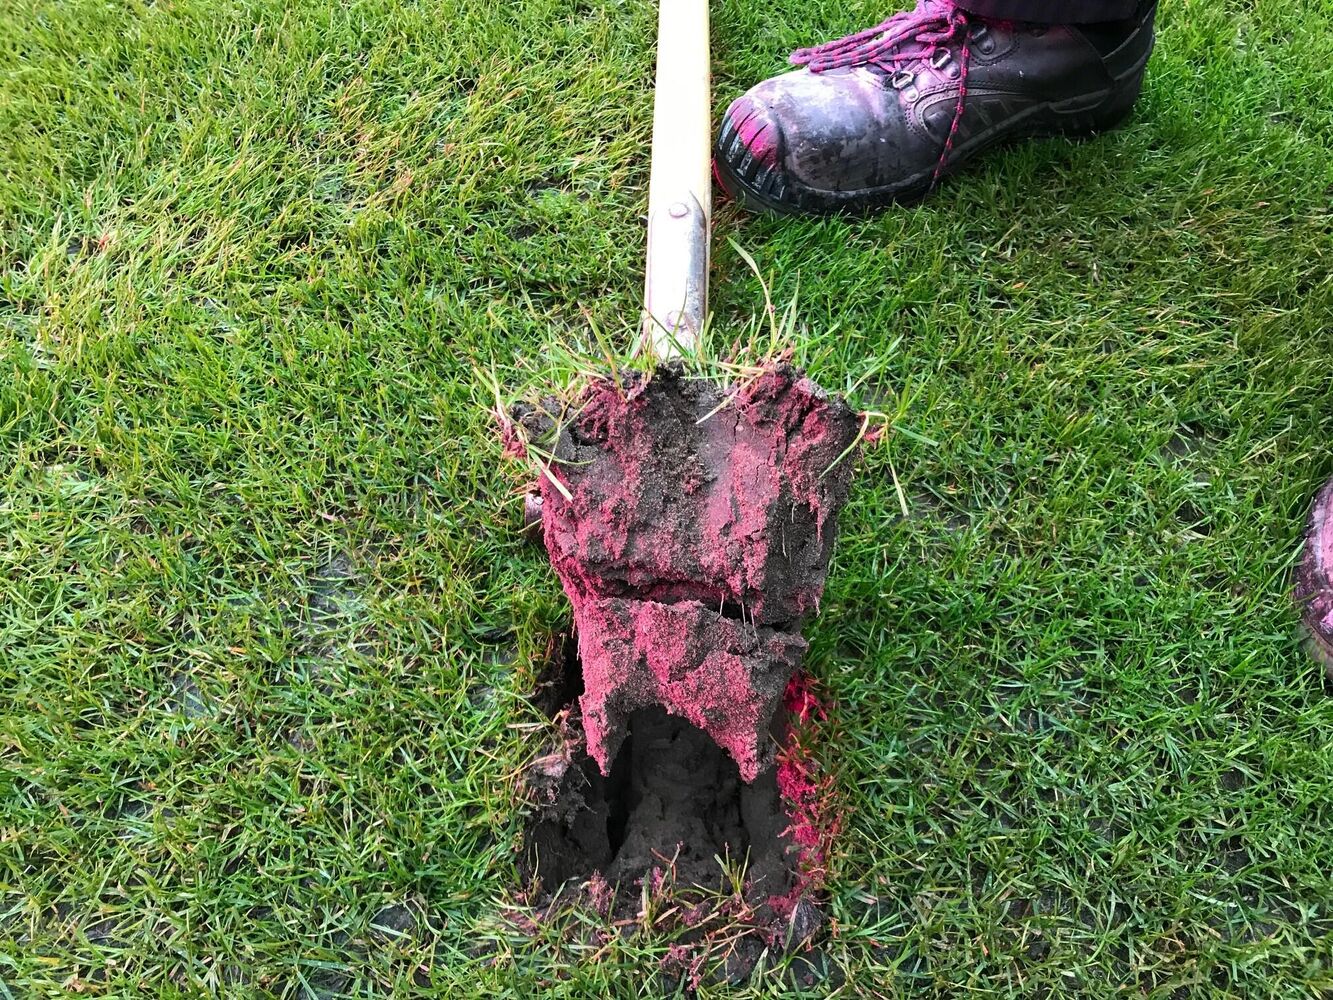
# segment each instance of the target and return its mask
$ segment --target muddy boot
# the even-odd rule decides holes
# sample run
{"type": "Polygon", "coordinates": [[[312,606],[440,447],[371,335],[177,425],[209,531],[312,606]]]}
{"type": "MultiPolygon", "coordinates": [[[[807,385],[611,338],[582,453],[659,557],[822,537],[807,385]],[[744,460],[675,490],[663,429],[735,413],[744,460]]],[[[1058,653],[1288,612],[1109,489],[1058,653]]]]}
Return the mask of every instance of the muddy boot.
{"type": "Polygon", "coordinates": [[[1008,139],[1057,135],[1086,136],[1115,127],[1128,116],[1136,100],[1153,42],[1154,0],[1146,0],[1130,20],[1082,25],[1041,25],[985,19],[962,10],[948,0],[919,0],[918,6],[864,32],[792,54],[792,63],[805,68],[763,82],[732,104],[725,117],[715,151],[716,172],[723,189],[747,206],[782,213],[860,212],[919,197],[982,150],[1008,139]]]}
{"type": "Polygon", "coordinates": [[[1304,557],[1297,572],[1295,595],[1301,607],[1303,621],[1308,631],[1311,652],[1333,672],[1333,481],[1329,481],[1317,497],[1311,514],[1304,557]]]}

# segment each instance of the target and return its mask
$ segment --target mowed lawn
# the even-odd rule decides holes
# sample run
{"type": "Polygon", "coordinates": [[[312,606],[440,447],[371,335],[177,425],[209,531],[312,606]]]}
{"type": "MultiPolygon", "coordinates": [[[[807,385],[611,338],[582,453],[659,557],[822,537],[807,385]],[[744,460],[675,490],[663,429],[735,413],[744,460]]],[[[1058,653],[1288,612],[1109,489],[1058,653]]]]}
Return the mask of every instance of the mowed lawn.
{"type": "MultiPolygon", "coordinates": [[[[0,27],[0,997],[666,996],[679,986],[660,966],[669,943],[631,929],[609,942],[553,924],[530,937],[515,875],[518,776],[541,745],[543,719],[528,703],[535,661],[567,609],[541,552],[520,538],[522,469],[500,458],[489,373],[514,392],[559,373],[553,345],[592,350],[586,312],[626,350],[639,306],[656,4],[610,0],[306,0],[6,0],[0,27]]],[[[1310,495],[1333,471],[1333,12],[1316,0],[1166,0],[1141,111],[1125,131],[1084,144],[1044,141],[989,160],[927,202],[868,221],[771,221],[718,210],[714,304],[719,331],[749,329],[763,295],[729,238],[757,258],[783,304],[799,293],[799,354],[818,380],[866,407],[903,409],[902,429],[863,457],[808,664],[835,708],[823,763],[836,773],[845,808],[811,996],[1294,997],[1333,995],[1333,684],[1304,656],[1288,591],[1310,495]]],[[[713,5],[718,104],[782,66],[787,49],[881,20],[888,9],[867,0],[724,0],[713,5]]],[[[702,995],[793,996],[786,962],[772,962],[744,986],[704,981],[702,995]]]]}

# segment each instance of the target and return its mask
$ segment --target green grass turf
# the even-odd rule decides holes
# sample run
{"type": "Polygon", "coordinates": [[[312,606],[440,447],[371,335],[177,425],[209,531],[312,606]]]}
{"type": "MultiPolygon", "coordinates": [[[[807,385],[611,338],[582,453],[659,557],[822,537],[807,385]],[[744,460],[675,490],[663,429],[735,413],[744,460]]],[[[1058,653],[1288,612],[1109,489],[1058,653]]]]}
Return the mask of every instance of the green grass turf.
{"type": "MultiPolygon", "coordinates": [[[[519,540],[518,470],[499,461],[481,368],[514,385],[543,368],[547,344],[589,342],[583,307],[625,343],[639,302],[655,5],[637,0],[407,3],[251,0],[10,0],[0,18],[0,997],[118,996],[661,996],[664,942],[636,934],[600,950],[551,929],[534,941],[512,927],[515,775],[535,749],[531,662],[566,609],[541,553],[519,540]]],[[[772,272],[778,300],[800,291],[803,356],[818,379],[870,406],[907,394],[906,429],[864,458],[809,662],[836,704],[837,741],[825,750],[847,803],[821,957],[847,996],[1311,997],[1333,992],[1333,702],[1321,672],[1302,657],[1286,592],[1311,491],[1332,472],[1333,11],[1315,0],[1167,0],[1141,113],[1122,133],[1080,145],[1045,141],[990,160],[929,201],[867,222],[765,220],[719,211],[715,303],[719,329],[748,325],[761,298],[729,235],[772,272]]],[[[870,0],[714,4],[718,103],[780,66],[785,50],[883,17],[870,0]]],[[[790,996],[779,966],[749,984],[731,995],[790,996]]]]}

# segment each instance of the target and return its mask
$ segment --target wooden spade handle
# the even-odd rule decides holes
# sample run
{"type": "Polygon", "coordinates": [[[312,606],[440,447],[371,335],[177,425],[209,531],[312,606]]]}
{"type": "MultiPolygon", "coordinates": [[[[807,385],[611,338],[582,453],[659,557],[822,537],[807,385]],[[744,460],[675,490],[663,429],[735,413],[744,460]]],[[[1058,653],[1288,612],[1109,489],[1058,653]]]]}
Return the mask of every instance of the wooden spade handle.
{"type": "Polygon", "coordinates": [[[711,160],[709,22],[708,0],[660,0],[657,71],[649,201],[644,335],[658,357],[665,360],[693,347],[706,320],[711,210],[711,160]]]}

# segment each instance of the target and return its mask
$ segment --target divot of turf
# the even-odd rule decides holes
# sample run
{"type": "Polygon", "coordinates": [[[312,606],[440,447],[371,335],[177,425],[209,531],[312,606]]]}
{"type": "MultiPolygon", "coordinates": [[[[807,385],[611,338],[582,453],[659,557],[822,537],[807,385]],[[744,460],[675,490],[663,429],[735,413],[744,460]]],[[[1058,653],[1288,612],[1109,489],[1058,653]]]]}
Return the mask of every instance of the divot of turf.
{"type": "Polygon", "coordinates": [[[563,738],[531,767],[528,785],[536,804],[525,835],[525,875],[548,903],[574,881],[574,895],[616,920],[654,921],[650,898],[667,899],[666,913],[687,913],[676,958],[690,979],[701,975],[699,960],[719,936],[732,942],[713,969],[729,982],[747,976],[766,945],[780,951],[806,944],[822,920],[811,896],[821,882],[829,829],[826,791],[812,766],[811,733],[824,714],[798,671],[807,646],[800,627],[819,607],[840,508],[847,498],[859,420],[848,407],[787,365],[753,368],[739,384],[726,388],[675,365],[592,380],[572,402],[516,407],[504,429],[508,449],[538,460],[542,473],[540,514],[547,551],[572,603],[576,642],[552,641],[553,667],[539,672],[532,700],[556,720],[563,738]]]}
{"type": "Polygon", "coordinates": [[[592,380],[574,404],[516,408],[506,432],[542,464],[541,513],[545,546],[573,606],[585,684],[581,705],[588,751],[606,776],[635,711],[658,704],[708,733],[734,760],[747,783],[772,764],[774,744],[767,733],[779,703],[807,648],[799,627],[819,607],[840,509],[847,500],[852,465],[846,459],[858,440],[858,418],[848,407],[786,364],[756,369],[743,383],[727,389],[672,364],[647,376],[637,372],[592,380]]]}

